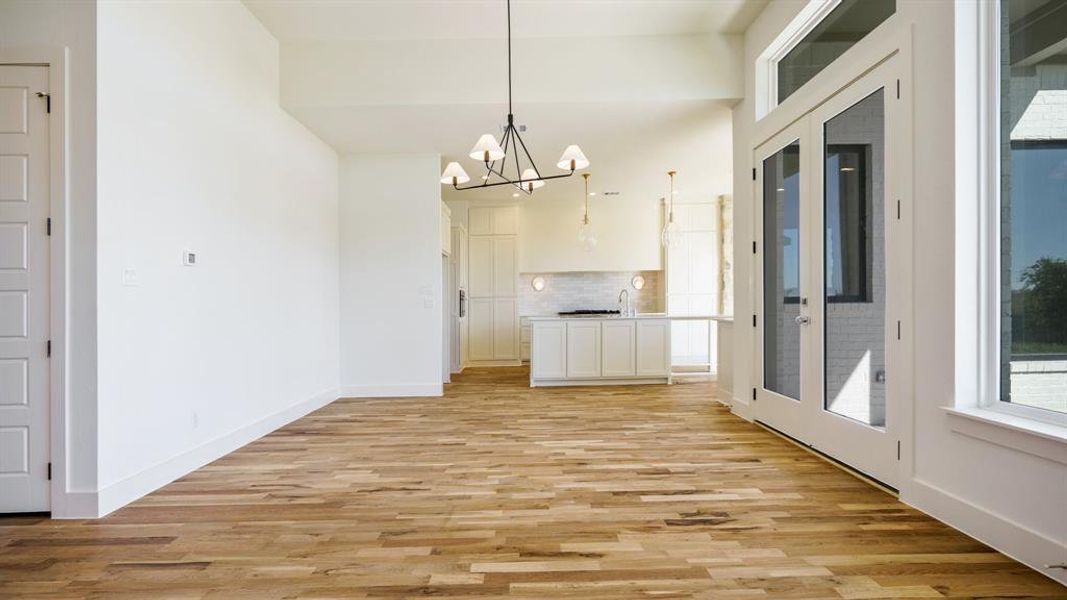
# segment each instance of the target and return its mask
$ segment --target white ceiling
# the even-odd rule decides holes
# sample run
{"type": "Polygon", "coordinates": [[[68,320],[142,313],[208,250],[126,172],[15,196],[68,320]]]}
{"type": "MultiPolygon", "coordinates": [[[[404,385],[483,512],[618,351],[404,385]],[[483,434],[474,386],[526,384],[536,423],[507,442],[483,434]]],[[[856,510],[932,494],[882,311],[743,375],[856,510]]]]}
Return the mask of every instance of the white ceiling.
{"type": "MultiPolygon", "coordinates": [[[[244,0],[245,5],[282,41],[327,41],[437,39],[476,39],[505,37],[506,7],[504,0],[244,0]]],[[[513,37],[569,37],[667,35],[698,33],[743,33],[762,9],[768,0],[512,0],[513,37]]]]}
{"type": "MultiPolygon", "coordinates": [[[[513,0],[516,123],[529,127],[523,138],[544,175],[560,173],[555,164],[565,145],[579,143],[591,161],[591,190],[621,192],[612,202],[654,202],[665,193],[667,169],[679,170],[679,186],[686,196],[707,198],[729,191],[731,180],[730,106],[743,94],[742,44],[740,35],[767,3],[763,0],[513,0]]],[[[478,183],[480,164],[466,156],[480,133],[499,134],[506,117],[506,55],[496,42],[487,51],[480,40],[504,38],[505,0],[243,0],[281,43],[281,97],[284,108],[342,154],[437,153],[444,162],[458,160],[478,183]]],[[[534,195],[545,200],[581,197],[580,177],[551,181],[534,195]]],[[[514,190],[504,186],[471,192],[442,191],[446,199],[510,201],[514,190]]]]}

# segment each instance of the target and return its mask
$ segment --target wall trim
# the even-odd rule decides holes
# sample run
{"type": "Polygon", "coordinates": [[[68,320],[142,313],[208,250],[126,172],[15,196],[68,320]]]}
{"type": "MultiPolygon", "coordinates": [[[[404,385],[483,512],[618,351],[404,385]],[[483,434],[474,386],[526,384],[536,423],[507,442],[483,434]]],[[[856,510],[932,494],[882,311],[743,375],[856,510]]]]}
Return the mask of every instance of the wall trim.
{"type": "Polygon", "coordinates": [[[94,494],[88,493],[69,494],[74,502],[63,515],[52,514],[54,518],[102,517],[168,484],[181,477],[238,449],[336,400],[338,396],[336,388],[330,388],[287,408],[212,440],[172,458],[108,486],[94,494]],[[95,515],[85,513],[95,507],[95,515]],[[89,495],[96,495],[94,504],[89,495]]]}
{"type": "Polygon", "coordinates": [[[753,422],[754,418],[753,409],[753,405],[749,402],[743,400],[736,396],[733,395],[731,405],[731,412],[746,421],[753,422]]]}
{"type": "Polygon", "coordinates": [[[399,383],[397,384],[361,384],[343,385],[340,389],[340,398],[363,398],[386,397],[438,397],[443,395],[443,383],[399,383]]]}
{"type": "Polygon", "coordinates": [[[1063,556],[1067,555],[1067,547],[1001,515],[977,506],[950,492],[916,478],[911,480],[906,490],[902,490],[900,499],[907,504],[970,536],[1002,553],[1067,586],[1067,571],[1048,569],[1045,565],[1061,562],[1063,556]]]}

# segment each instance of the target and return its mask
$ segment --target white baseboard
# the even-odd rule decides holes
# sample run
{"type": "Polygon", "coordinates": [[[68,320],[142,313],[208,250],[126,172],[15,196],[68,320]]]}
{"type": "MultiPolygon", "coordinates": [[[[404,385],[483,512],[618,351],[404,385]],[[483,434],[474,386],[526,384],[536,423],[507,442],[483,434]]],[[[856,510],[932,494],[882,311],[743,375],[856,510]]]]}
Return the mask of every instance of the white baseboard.
{"type": "Polygon", "coordinates": [[[910,482],[902,492],[901,501],[953,527],[1061,583],[1067,585],[1067,574],[1064,570],[1046,569],[1045,565],[1061,563],[1067,554],[1067,547],[1003,516],[977,507],[958,496],[931,484],[915,479],[910,482]]]}
{"type": "Polygon", "coordinates": [[[97,491],[89,492],[62,492],[52,498],[53,503],[50,510],[52,519],[84,519],[95,518],[100,515],[97,491]]]}
{"type": "Polygon", "coordinates": [[[751,403],[740,400],[738,397],[734,396],[731,400],[731,412],[743,419],[750,422],[754,419],[753,407],[751,403]]]}
{"type": "Polygon", "coordinates": [[[321,392],[304,401],[245,426],[143,471],[99,490],[94,503],[82,493],[77,495],[75,502],[67,506],[62,515],[53,514],[53,518],[102,517],[171,482],[303,416],[334,401],[339,397],[336,388],[321,392]],[[87,515],[81,511],[95,506],[95,514],[87,515]]]}
{"type": "Polygon", "coordinates": [[[405,397],[434,397],[443,395],[443,383],[424,383],[422,384],[375,384],[341,385],[341,398],[405,397]]]}

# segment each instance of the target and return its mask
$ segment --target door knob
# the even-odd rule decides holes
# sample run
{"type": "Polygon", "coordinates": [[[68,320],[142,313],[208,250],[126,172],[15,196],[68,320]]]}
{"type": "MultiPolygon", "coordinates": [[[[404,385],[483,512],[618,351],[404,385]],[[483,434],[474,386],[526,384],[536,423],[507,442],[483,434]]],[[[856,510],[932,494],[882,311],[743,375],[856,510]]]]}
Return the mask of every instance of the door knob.
{"type": "Polygon", "coordinates": [[[795,318],[795,322],[799,325],[806,325],[810,323],[810,319],[808,316],[800,315],[795,318]]]}

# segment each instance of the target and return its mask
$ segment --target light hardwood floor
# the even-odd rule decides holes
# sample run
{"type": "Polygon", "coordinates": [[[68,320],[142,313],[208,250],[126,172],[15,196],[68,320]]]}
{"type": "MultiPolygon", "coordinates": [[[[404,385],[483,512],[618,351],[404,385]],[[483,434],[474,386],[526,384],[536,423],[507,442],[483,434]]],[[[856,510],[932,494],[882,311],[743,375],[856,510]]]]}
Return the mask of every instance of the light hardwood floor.
{"type": "Polygon", "coordinates": [[[711,399],[715,387],[706,381],[672,386],[529,389],[524,369],[481,369],[457,377],[442,399],[340,400],[96,522],[56,521],[27,517],[0,518],[0,596],[7,598],[128,598],[237,599],[425,597],[510,598],[730,598],[1067,597],[1066,589],[756,426],[741,421],[711,399]]]}

